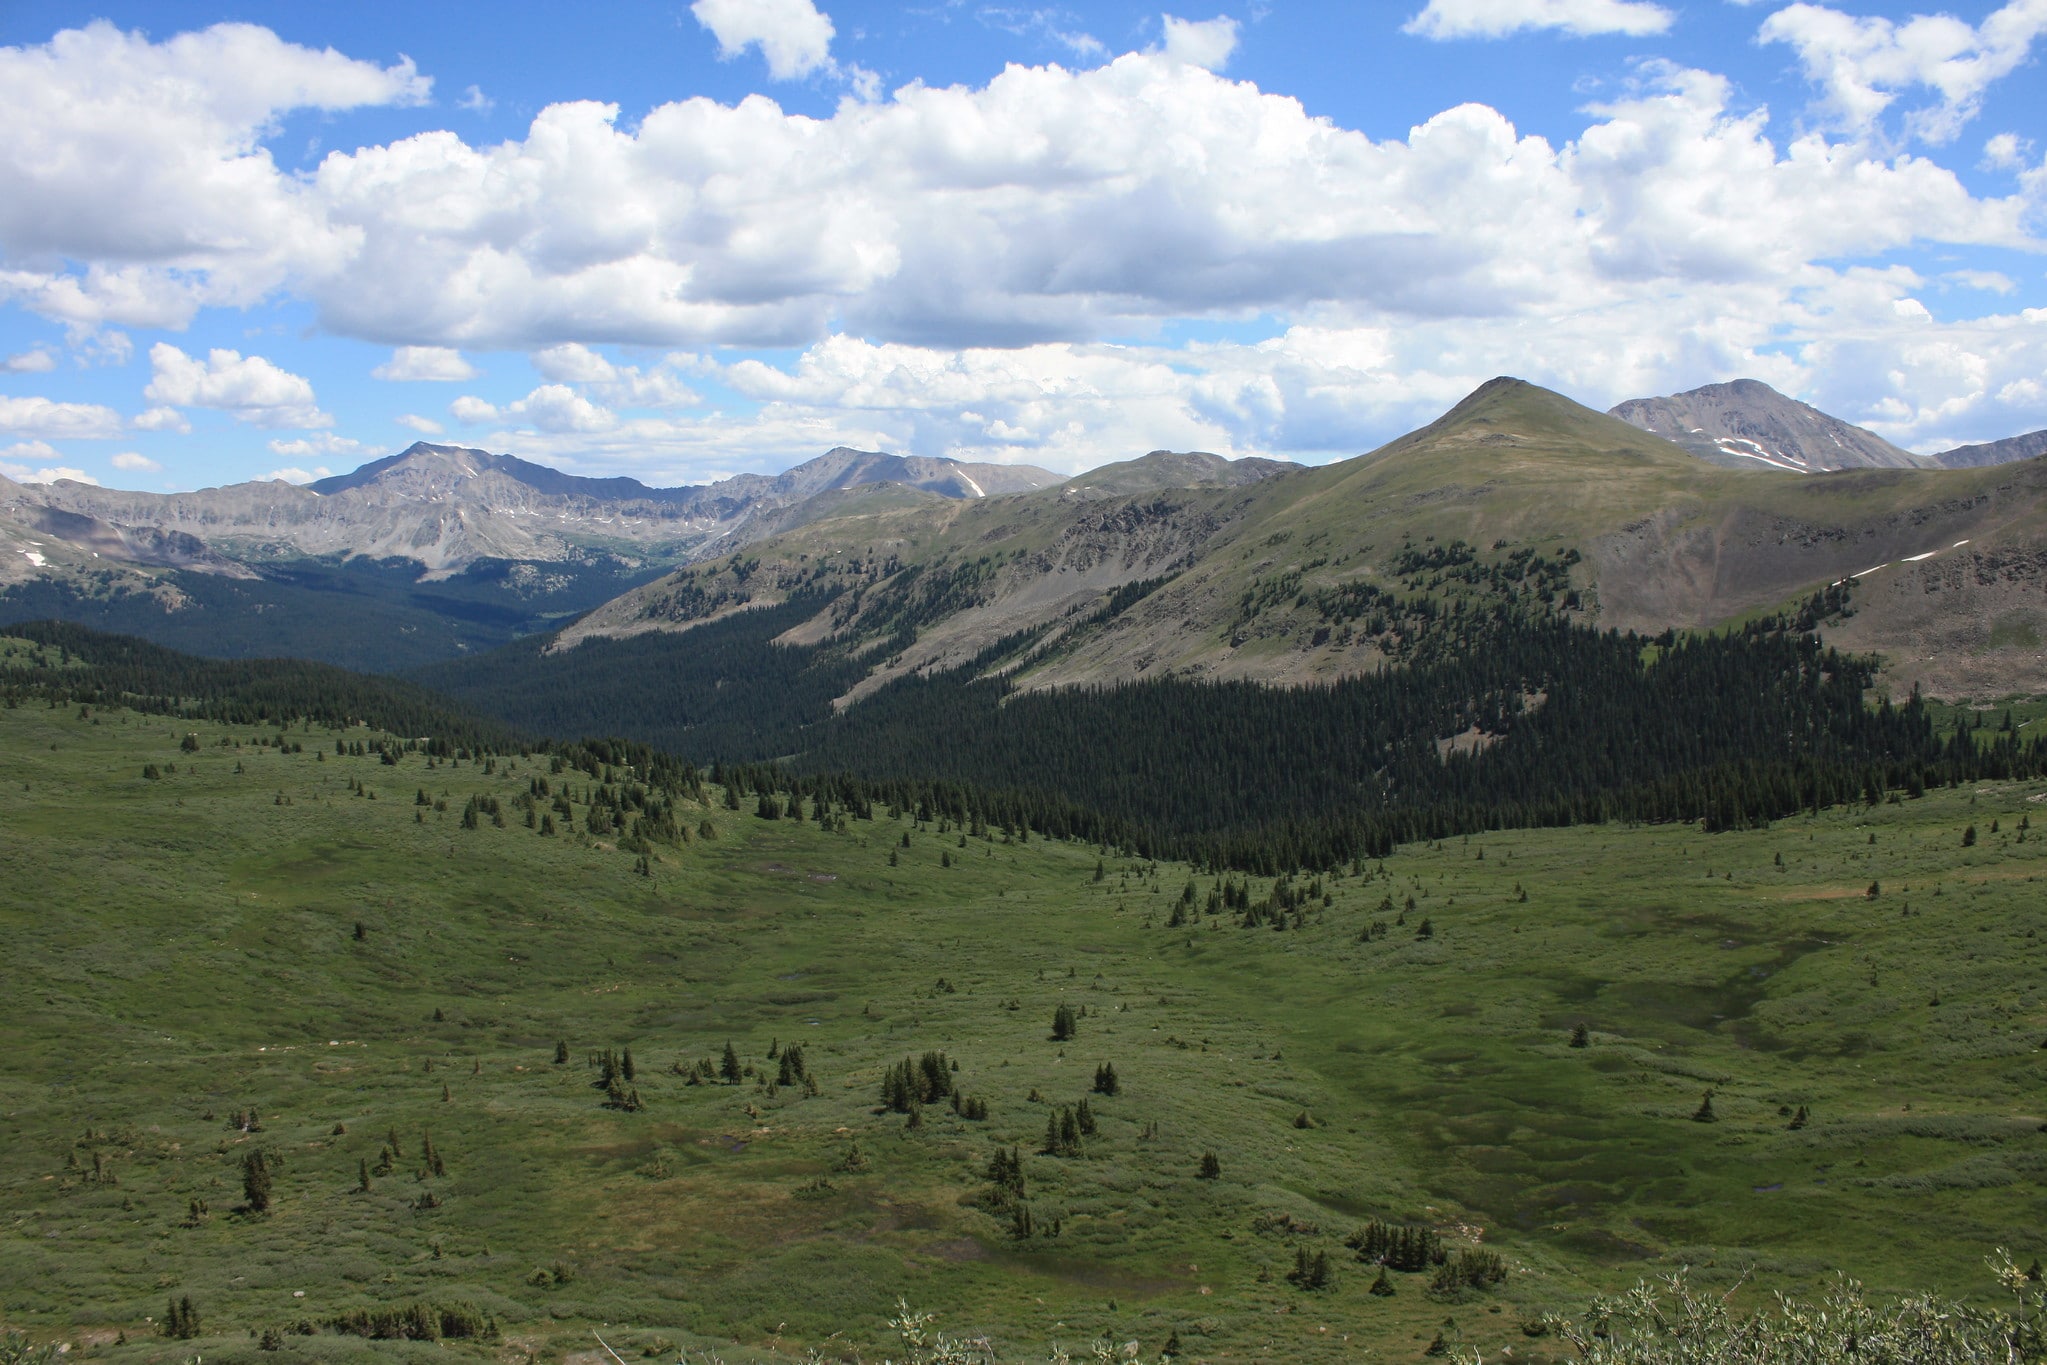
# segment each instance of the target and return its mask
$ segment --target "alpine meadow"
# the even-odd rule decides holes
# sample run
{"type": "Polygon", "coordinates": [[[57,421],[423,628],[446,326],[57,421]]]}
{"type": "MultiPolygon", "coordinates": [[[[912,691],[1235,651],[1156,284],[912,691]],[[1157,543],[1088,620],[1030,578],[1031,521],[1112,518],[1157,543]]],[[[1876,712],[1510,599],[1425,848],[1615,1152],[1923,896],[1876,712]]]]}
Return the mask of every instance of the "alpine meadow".
{"type": "Polygon", "coordinates": [[[455,1361],[519,1365],[1151,1365],[1256,1362],[1656,1365],[2047,1365],[2047,115],[2034,90],[2047,22],[2038,0],[1760,0],[1682,7],[1655,0],[1225,0],[1212,18],[1105,0],[1049,8],[840,0],[309,9],[239,0],[205,16],[28,0],[0,11],[0,1365],[455,1361]]]}

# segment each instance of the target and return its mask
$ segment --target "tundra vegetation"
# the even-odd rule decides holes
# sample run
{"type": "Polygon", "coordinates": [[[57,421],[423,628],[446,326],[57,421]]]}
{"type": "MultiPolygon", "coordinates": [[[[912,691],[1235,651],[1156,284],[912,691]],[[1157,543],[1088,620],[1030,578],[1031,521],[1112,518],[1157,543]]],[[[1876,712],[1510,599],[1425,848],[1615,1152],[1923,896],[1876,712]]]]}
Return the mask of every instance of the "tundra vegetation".
{"type": "MultiPolygon", "coordinates": [[[[1653,1323],[1703,1314],[1728,1341],[1857,1293],[1869,1320],[1916,1332],[1917,1294],[1979,1345],[2033,1293],[2047,1217],[2047,983],[2041,781],[2000,779],[1885,793],[1716,834],[1681,822],[1519,829],[1422,840],[1319,872],[1259,875],[1133,856],[1127,848],[792,787],[739,792],[630,746],[525,747],[479,730],[456,739],[314,719],[168,715],[17,693],[0,713],[0,939],[12,998],[1,1073],[0,1319],[104,1360],[554,1358],[594,1349],[745,1359],[902,1355],[901,1326],[1004,1361],[1133,1344],[1143,1358],[1392,1358],[1681,1360],[1653,1323]]],[[[2025,730],[2040,708],[1988,711],[1981,742],[2025,730]]],[[[66,668],[39,644],[15,643],[9,667],[66,668]]]]}

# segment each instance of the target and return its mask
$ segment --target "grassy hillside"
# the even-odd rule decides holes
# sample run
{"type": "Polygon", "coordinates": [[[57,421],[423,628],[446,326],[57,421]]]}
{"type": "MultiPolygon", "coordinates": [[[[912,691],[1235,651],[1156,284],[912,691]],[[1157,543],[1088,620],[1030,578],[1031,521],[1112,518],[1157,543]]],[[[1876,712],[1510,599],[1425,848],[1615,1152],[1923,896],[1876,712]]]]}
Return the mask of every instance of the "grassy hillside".
{"type": "Polygon", "coordinates": [[[833,825],[727,809],[715,788],[677,813],[690,838],[639,860],[586,833],[592,789],[632,774],[553,772],[546,757],[382,761],[369,732],[221,726],[27,703],[0,713],[0,955],[14,989],[1,1065],[0,1319],[119,1360],[396,1358],[406,1352],[555,1360],[595,1346],[711,1345],[729,1360],[877,1351],[899,1293],[1010,1357],[1101,1336],[1205,1359],[1417,1359],[1436,1334],[1496,1357],[1562,1359],[1565,1349],[1522,1330],[1541,1310],[1684,1263],[1710,1286],[1810,1288],[1838,1269],[1889,1289],[1983,1290],[1989,1250],[2047,1255],[2042,843],[2038,786],[1998,783],[1713,837],[1676,826],[1514,833],[1412,847],[1323,884],[1232,881],[1211,913],[1215,880],[1082,847],[839,811],[833,825]],[[1431,1272],[1388,1272],[1389,1298],[1344,1240],[1376,1217],[1500,1254],[1505,1283],[1430,1297],[1431,1272]],[[493,1318],[503,1340],[407,1346],[327,1330],[347,1313],[423,1302],[493,1318]],[[985,1121],[929,1103],[916,1126],[879,1106],[888,1067],[942,1049],[985,1121]],[[1038,1155],[1049,1117],[1087,1097],[1098,1127],[1072,1156],[1038,1155]],[[607,1109],[591,1054],[630,1047],[639,1110],[607,1109]],[[1016,1148],[1034,1235],[991,1192],[989,1157],[1016,1148]],[[199,1334],[173,1344],[148,1335],[171,1299],[191,1297],[199,1334]],[[270,1211],[238,1213],[250,1152],[272,1172],[270,1211]],[[685,1083],[729,1043],[748,1075],[737,1085],[685,1083]],[[1302,1251],[1326,1253],[1335,1284],[1310,1291],[1288,1281],[1302,1251]],[[554,835],[527,828],[519,801],[540,778],[554,835]],[[774,1085],[791,1042],[817,1085],[774,1085]],[[1050,1037],[1059,1006],[1076,1011],[1074,1038],[1050,1037]],[[284,1351],[259,1358],[252,1334],[272,1327],[284,1351]],[[1091,1090],[1109,1063],[1120,1093],[1091,1090]]]}
{"type": "Polygon", "coordinates": [[[1149,488],[1121,497],[1080,496],[1076,486],[946,507],[831,516],[633,590],[567,629],[563,641],[682,629],[806,593],[833,601],[788,643],[838,642],[864,661],[868,674],[844,695],[851,702],[908,673],[953,667],[1024,631],[1034,631],[1034,653],[1011,669],[1026,686],[1047,687],[1171,676],[1299,684],[1375,672],[1400,659],[1409,631],[1396,616],[1370,630],[1347,605],[1368,593],[1491,604],[1542,588],[1544,604],[1588,625],[1656,632],[1723,627],[1858,574],[1855,614],[1828,623],[1847,647],[1884,654],[1890,686],[1964,697],[2047,690],[2046,655],[2024,643],[2047,631],[2038,596],[2047,574],[2047,460],[1971,471],[1880,470],[1808,476],[1709,466],[1662,439],[1519,380],[1491,381],[1433,424],[1359,458],[1228,488],[1149,488]],[[1453,564],[1417,562],[1455,550],[1453,564]]]}

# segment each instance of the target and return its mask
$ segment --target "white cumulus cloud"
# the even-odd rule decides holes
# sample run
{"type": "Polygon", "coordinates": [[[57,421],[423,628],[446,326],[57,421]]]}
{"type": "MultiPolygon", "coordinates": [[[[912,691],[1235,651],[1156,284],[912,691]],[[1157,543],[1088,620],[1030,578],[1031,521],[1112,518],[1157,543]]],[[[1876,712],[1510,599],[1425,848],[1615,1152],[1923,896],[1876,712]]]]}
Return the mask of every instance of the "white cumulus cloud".
{"type": "Polygon", "coordinates": [[[535,388],[525,397],[503,408],[504,415],[529,422],[541,431],[555,433],[587,433],[607,430],[618,423],[616,414],[588,399],[568,386],[560,384],[547,384],[535,388]]]}
{"type": "Polygon", "coordinates": [[[770,76],[777,80],[794,80],[831,67],[830,44],[836,33],[830,19],[807,0],[694,0],[690,12],[718,41],[722,58],[732,59],[750,48],[758,48],[766,61],[770,76]]]}
{"type": "Polygon", "coordinates": [[[258,481],[281,481],[294,484],[305,484],[330,476],[332,471],[324,466],[317,466],[309,470],[295,466],[288,466],[273,470],[258,476],[258,481]]]}
{"type": "Polygon", "coordinates": [[[272,453],[291,458],[325,455],[359,456],[367,451],[362,442],[325,432],[318,432],[299,438],[270,440],[267,444],[272,453]]]}
{"type": "Polygon", "coordinates": [[[1431,39],[1496,38],[1531,30],[1557,30],[1577,36],[1616,34],[1639,37],[1665,32],[1674,20],[1673,12],[1648,0],[1431,0],[1403,26],[1406,32],[1431,39]]]}
{"type": "Polygon", "coordinates": [[[111,439],[123,433],[120,416],[110,408],[95,404],[56,401],[42,396],[0,396],[0,434],[47,439],[111,439]]]}
{"type": "Polygon", "coordinates": [[[191,427],[190,422],[177,408],[169,406],[158,406],[146,410],[130,419],[129,425],[134,430],[156,432],[190,433],[191,427]]]}
{"type": "Polygon", "coordinates": [[[100,481],[85,472],[74,467],[37,462],[55,461],[62,457],[55,448],[42,441],[19,442],[0,451],[0,476],[25,484],[46,484],[61,480],[67,480],[96,486],[100,481]]]}
{"type": "Polygon", "coordinates": [[[423,102],[431,86],[406,60],[386,67],[286,42],[262,26],[228,23],[162,40],[97,21],[34,46],[0,48],[0,217],[0,254],[17,266],[0,271],[0,299],[13,298],[48,316],[79,325],[181,326],[205,303],[252,303],[302,262],[346,251],[345,230],[323,218],[294,178],[280,173],[263,142],[287,112],[423,102]],[[91,262],[78,274],[22,264],[54,258],[91,262]]]}
{"type": "Polygon", "coordinates": [[[616,365],[596,351],[574,342],[535,352],[530,359],[541,376],[555,383],[573,385],[611,406],[633,408],[671,408],[694,405],[701,398],[675,373],[678,367],[695,363],[692,356],[671,356],[651,368],[616,365]]]}
{"type": "Polygon", "coordinates": [[[1189,21],[1165,14],[1162,18],[1164,52],[1168,59],[1189,64],[1212,71],[1221,71],[1238,45],[1239,25],[1235,19],[1225,16],[1203,21],[1189,21]]]}
{"type": "Polygon", "coordinates": [[[167,343],[157,343],[149,350],[154,376],[143,393],[153,402],[184,407],[194,406],[229,411],[240,421],[263,427],[318,427],[331,425],[331,418],[318,410],[312,386],[304,377],[287,372],[261,356],[244,356],[230,349],[214,348],[202,361],[167,343]]]}
{"type": "Polygon", "coordinates": [[[114,468],[128,472],[160,472],[163,467],[159,462],[136,452],[120,452],[111,456],[109,462],[114,468]]]}
{"type": "Polygon", "coordinates": [[[2047,31],[2047,0],[2012,0],[1974,26],[1949,14],[1916,15],[1901,23],[1882,16],[1857,16],[1820,4],[1795,3],[1768,16],[1759,32],[1760,42],[1788,44],[1797,54],[1808,78],[1822,90],[1821,106],[1835,125],[1853,132],[1869,131],[1905,92],[1920,87],[1938,96],[1935,102],[1908,110],[1905,121],[1908,132],[1932,142],[1951,141],[1976,114],[1984,90],[2028,61],[2034,41],[2047,31]]]}
{"type": "Polygon", "coordinates": [[[438,436],[445,430],[442,424],[432,419],[417,414],[405,413],[393,419],[399,425],[425,436],[438,436]]]}
{"type": "MultiPolygon", "coordinates": [[[[1751,373],[1915,443],[2046,426],[2047,329],[2025,314],[1952,325],[1899,303],[1959,298],[1974,247],[2036,253],[2047,168],[2017,135],[1986,142],[1985,161],[2016,175],[2016,190],[1978,195],[1938,161],[1882,148],[1856,119],[1787,132],[1715,74],[1651,63],[1561,138],[1532,135],[1481,103],[1436,111],[1399,136],[1374,138],[1209,67],[1230,57],[1231,22],[1173,19],[1156,46],[1082,70],[1012,65],[981,85],[922,86],[800,117],[764,97],[680,100],[644,112],[588,101],[545,107],[514,137],[477,144],[446,130],[330,153],[310,174],[281,173],[264,143],[291,108],[403,102],[424,93],[417,74],[211,29],[221,63],[102,26],[0,55],[0,114],[29,129],[36,156],[0,144],[0,298],[79,330],[138,320],[175,327],[200,308],[270,296],[304,302],[327,332],[366,340],[445,363],[480,349],[527,352],[541,384],[516,402],[457,397],[444,418],[555,461],[708,472],[744,460],[801,458],[839,442],[1060,464],[1172,445],[1309,453],[1358,449],[1503,371],[1607,401],[1751,373]],[[1106,347],[1189,318],[1235,321],[1276,319],[1255,346],[1106,347]],[[301,71],[306,89],[237,89],[252,51],[301,71]],[[740,384],[761,412],[705,413],[692,382],[740,384]],[[750,369],[691,358],[723,347],[788,348],[798,358],[750,369]],[[1950,274],[1921,280],[1894,263],[1906,249],[1950,274]],[[1852,351],[1857,378],[1821,381],[1823,365],[1852,351]],[[201,186],[151,191],[158,165],[201,186]],[[98,60],[165,78],[104,78],[98,60]]],[[[1781,41],[1845,54],[1841,89],[1958,116],[2021,53],[2044,0],[2017,0],[1960,29],[1850,23],[1828,48],[1821,5],[1785,6],[1781,41]]],[[[171,348],[135,429],[180,422],[172,392],[275,426],[318,414],[309,385],[259,357],[195,358],[171,348]]],[[[1629,0],[1411,0],[1418,32],[1660,32],[1672,10],[1629,0]]],[[[712,7],[733,45],[765,47],[771,6],[712,7]]],[[[784,62],[830,62],[830,34],[784,62]]]]}
{"type": "Polygon", "coordinates": [[[553,382],[572,383],[606,382],[615,378],[617,371],[610,361],[585,345],[571,342],[537,351],[530,357],[534,367],[545,378],[553,382]]]}
{"type": "Polygon", "coordinates": [[[373,378],[389,381],[461,382],[477,377],[479,373],[456,349],[430,346],[402,346],[395,349],[391,358],[371,371],[373,378]]]}
{"type": "Polygon", "coordinates": [[[25,352],[0,358],[0,373],[50,373],[56,368],[55,356],[46,349],[38,347],[25,352]]]}

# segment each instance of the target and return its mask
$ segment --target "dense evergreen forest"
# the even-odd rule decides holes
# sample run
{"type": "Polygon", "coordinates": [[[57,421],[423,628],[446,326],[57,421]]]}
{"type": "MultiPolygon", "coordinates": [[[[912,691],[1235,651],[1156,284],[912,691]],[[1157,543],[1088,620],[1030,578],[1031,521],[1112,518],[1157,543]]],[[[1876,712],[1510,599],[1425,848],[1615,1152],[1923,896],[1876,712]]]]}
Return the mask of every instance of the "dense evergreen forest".
{"type": "Polygon", "coordinates": [[[1919,703],[1865,705],[1875,663],[1828,649],[1780,619],[1725,635],[1647,640],[1563,623],[1472,621],[1469,647],[1431,649],[1432,662],[1303,689],[1169,680],[1007,696],[1004,683],[960,674],[899,682],[820,728],[802,764],[878,777],[942,777],[971,786],[1013,787],[1076,803],[1127,824],[1140,843],[1200,862],[1270,873],[1382,855],[1397,843],[1497,828],[1619,820],[1704,822],[1709,829],[1752,826],[1798,811],[1957,781],[2043,770],[2047,745],[2010,734],[1937,733],[1919,703]]]}
{"type": "Polygon", "coordinates": [[[807,746],[810,730],[832,717],[832,700],[853,685],[868,669],[839,649],[777,647],[771,640],[818,613],[829,599],[801,592],[778,606],[742,611],[683,633],[654,632],[623,638],[595,638],[555,652],[552,636],[528,638],[495,652],[418,669],[409,675],[416,682],[532,734],[621,734],[703,761],[756,762],[794,755],[807,746]]]}
{"type": "Polygon", "coordinates": [[[457,747],[507,751],[521,743],[514,730],[408,682],[353,673],[331,665],[296,659],[217,660],[194,657],[134,637],[106,634],[68,622],[44,621],[15,624],[0,632],[43,647],[36,664],[0,670],[0,704],[11,707],[38,700],[54,705],[113,706],[233,724],[367,726],[393,735],[431,738],[457,747]]]}
{"type": "MultiPolygon", "coordinates": [[[[1358,614],[1400,624],[1389,646],[1407,665],[1317,688],[1170,680],[1020,694],[988,668],[1041,647],[1037,632],[1002,642],[954,672],[900,680],[839,714],[829,704],[867,670],[843,647],[779,647],[770,641],[827,605],[813,593],[685,632],[589,642],[551,655],[537,642],[423,673],[423,680],[522,727],[546,733],[617,732],[726,766],[781,762],[787,771],[746,770],[743,787],[808,790],[825,773],[856,773],[893,805],[924,805],[963,823],[974,809],[1026,826],[1262,872],[1354,862],[1405,841],[1492,828],[1608,820],[1701,820],[1714,829],[1752,825],[1805,809],[1972,778],[2042,770],[2047,750],[2011,735],[1937,734],[1921,706],[1865,705],[1876,664],[1822,647],[1812,630],[1819,622],[1852,609],[1838,587],[1781,616],[1726,634],[1648,638],[1589,629],[1552,606],[1553,593],[1519,591],[1437,607],[1425,599],[1377,599],[1358,614]]],[[[1475,572],[1450,554],[1416,573],[1475,572]]]]}
{"type": "Polygon", "coordinates": [[[1171,680],[1020,693],[986,667],[1041,643],[1035,634],[1006,641],[954,672],[900,680],[838,714],[830,702],[865,671],[844,650],[778,647],[769,641],[819,609],[810,599],[740,614],[684,634],[655,633],[549,653],[540,640],[422,674],[437,690],[292,661],[210,662],[68,625],[36,624],[14,632],[61,651],[69,665],[38,679],[16,669],[2,685],[10,705],[31,694],[142,705],[232,721],[297,717],[364,724],[489,752],[550,746],[593,777],[626,766],[669,796],[698,789],[701,763],[733,804],[746,799],[763,818],[860,818],[880,804],[967,828],[1068,837],[1266,875],[1354,863],[1404,843],[1490,829],[1610,821],[1700,821],[1708,830],[1753,826],[1806,809],[1919,794],[1930,786],[2047,771],[2047,742],[1962,721],[1942,734],[1919,702],[1866,704],[1875,662],[1825,648],[1808,627],[1840,602],[1816,600],[1803,611],[1718,635],[1645,637],[1593,630],[1548,612],[1460,610],[1438,616],[1410,664],[1327,686],[1294,688],[1171,680]],[[626,735],[623,739],[549,745],[526,736],[626,735]]]}
{"type": "Polygon", "coordinates": [[[37,579],[0,589],[0,625],[47,619],[69,620],[103,631],[134,635],[171,648],[224,659],[286,655],[368,672],[401,672],[444,659],[491,651],[529,633],[545,631],[658,574],[658,568],[634,568],[604,556],[585,563],[524,563],[486,558],[446,578],[430,579],[416,560],[357,557],[304,559],[263,563],[256,578],[234,578],[198,571],[167,570],[160,579],[185,601],[171,611],[151,593],[132,589],[133,577],[105,570],[90,589],[66,582],[37,579]]]}

